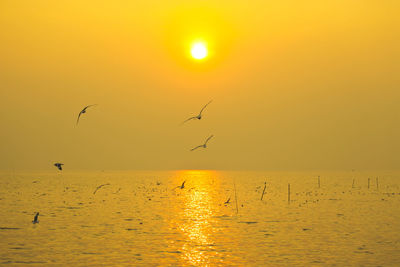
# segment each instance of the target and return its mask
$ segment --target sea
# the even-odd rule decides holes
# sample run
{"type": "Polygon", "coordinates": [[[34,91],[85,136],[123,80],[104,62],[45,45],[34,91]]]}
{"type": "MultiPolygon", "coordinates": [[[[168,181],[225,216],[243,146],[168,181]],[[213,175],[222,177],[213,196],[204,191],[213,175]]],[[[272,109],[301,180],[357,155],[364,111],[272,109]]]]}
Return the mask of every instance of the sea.
{"type": "Polygon", "coordinates": [[[393,171],[365,172],[352,171],[290,172],[228,171],[202,170],[152,171],[76,171],[55,171],[37,172],[9,171],[0,173],[0,265],[9,266],[348,266],[400,266],[400,172],[393,171]],[[31,222],[38,211],[38,223],[31,222]]]}

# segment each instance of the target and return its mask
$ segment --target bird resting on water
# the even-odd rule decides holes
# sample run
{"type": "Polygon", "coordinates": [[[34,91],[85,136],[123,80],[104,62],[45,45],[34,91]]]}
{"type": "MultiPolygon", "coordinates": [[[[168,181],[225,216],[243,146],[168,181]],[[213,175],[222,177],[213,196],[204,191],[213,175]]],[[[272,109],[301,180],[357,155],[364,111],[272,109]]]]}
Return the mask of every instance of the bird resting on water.
{"type": "Polygon", "coordinates": [[[34,220],[31,222],[34,224],[39,223],[38,219],[39,213],[38,211],[34,217],[34,220]]]}

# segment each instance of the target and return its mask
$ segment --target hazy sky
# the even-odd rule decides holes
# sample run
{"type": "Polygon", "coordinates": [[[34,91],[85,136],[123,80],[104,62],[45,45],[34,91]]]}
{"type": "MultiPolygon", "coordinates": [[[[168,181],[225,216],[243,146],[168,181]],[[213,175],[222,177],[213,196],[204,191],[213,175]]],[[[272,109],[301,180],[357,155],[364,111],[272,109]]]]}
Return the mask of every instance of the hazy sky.
{"type": "Polygon", "coordinates": [[[64,162],[68,170],[90,169],[97,170],[122,169],[188,169],[192,168],[260,170],[367,169],[400,169],[400,0],[371,1],[367,0],[302,1],[268,0],[250,1],[174,1],[31,1],[1,0],[0,8],[0,169],[52,170],[54,161],[64,162]],[[201,63],[189,57],[191,43],[199,38],[208,44],[210,56],[201,63]],[[203,119],[178,126],[185,118],[196,114],[211,98],[214,102],[205,110],[203,119]],[[210,133],[215,135],[206,150],[188,152],[191,147],[201,144],[210,133]],[[80,110],[88,104],[99,104],[83,115],[79,126],[75,127],[76,118],[80,110]]]}

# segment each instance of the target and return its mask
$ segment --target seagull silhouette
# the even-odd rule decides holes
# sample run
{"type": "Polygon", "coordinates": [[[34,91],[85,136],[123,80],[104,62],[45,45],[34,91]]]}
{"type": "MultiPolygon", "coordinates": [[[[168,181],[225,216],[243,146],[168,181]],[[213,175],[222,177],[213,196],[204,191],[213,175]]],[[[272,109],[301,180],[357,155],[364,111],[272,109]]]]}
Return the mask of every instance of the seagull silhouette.
{"type": "Polygon", "coordinates": [[[181,188],[179,189],[184,189],[185,187],[185,185],[186,179],[182,184],[181,186],[178,186],[173,189],[181,188]]]}
{"type": "Polygon", "coordinates": [[[203,145],[200,145],[195,147],[190,150],[191,151],[193,151],[197,149],[202,147],[205,148],[207,147],[207,144],[209,140],[214,136],[212,135],[208,137],[203,145]]]}
{"type": "Polygon", "coordinates": [[[54,166],[55,166],[60,170],[62,170],[62,165],[65,165],[62,163],[55,163],[54,166]]]}
{"type": "Polygon", "coordinates": [[[93,193],[94,194],[96,194],[97,191],[104,186],[110,185],[108,182],[107,184],[103,184],[97,187],[93,193]]]}
{"type": "Polygon", "coordinates": [[[38,211],[34,217],[34,220],[31,222],[34,224],[39,223],[38,219],[39,213],[38,211]]]}
{"type": "Polygon", "coordinates": [[[90,107],[98,105],[96,104],[92,104],[94,105],[90,105],[83,108],[80,112],[77,119],[76,126],[79,122],[80,116],[85,113],[86,113],[86,110],[90,107]]]}
{"type": "Polygon", "coordinates": [[[202,117],[202,113],[205,108],[212,102],[212,100],[210,101],[201,109],[200,113],[196,116],[191,117],[184,121],[184,123],[183,121],[181,125],[187,122],[188,121],[193,120],[191,119],[196,119],[200,120],[202,117]]]}

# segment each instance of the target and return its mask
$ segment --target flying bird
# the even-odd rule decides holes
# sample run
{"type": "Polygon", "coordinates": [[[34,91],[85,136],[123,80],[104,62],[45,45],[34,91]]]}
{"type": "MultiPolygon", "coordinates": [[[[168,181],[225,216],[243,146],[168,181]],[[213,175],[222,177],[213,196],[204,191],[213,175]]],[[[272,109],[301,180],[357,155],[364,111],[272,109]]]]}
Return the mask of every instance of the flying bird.
{"type": "Polygon", "coordinates": [[[31,222],[34,224],[39,223],[38,219],[39,213],[38,211],[34,217],[34,220],[31,222]]]}
{"type": "Polygon", "coordinates": [[[225,205],[230,203],[230,196],[226,202],[224,202],[225,205]]]}
{"type": "Polygon", "coordinates": [[[174,188],[174,189],[178,188],[183,189],[185,188],[185,184],[186,180],[180,185],[182,186],[178,186],[174,188]]]}
{"type": "Polygon", "coordinates": [[[62,163],[55,163],[54,166],[55,166],[60,170],[62,170],[62,165],[65,165],[62,163]]]}
{"type": "Polygon", "coordinates": [[[83,108],[80,112],[77,119],[76,126],[79,122],[80,116],[85,113],[86,113],[86,110],[90,107],[98,105],[96,104],[92,104],[94,105],[90,105],[83,108]]]}
{"type": "Polygon", "coordinates": [[[110,185],[108,182],[107,184],[103,184],[97,187],[93,193],[94,194],[96,194],[97,191],[104,186],[110,185]]]}
{"type": "Polygon", "coordinates": [[[184,123],[183,121],[181,125],[187,122],[188,121],[193,120],[191,119],[196,119],[200,120],[202,117],[202,113],[205,108],[212,102],[212,100],[210,101],[202,108],[200,112],[197,116],[191,117],[184,121],[184,123]]]}
{"type": "Polygon", "coordinates": [[[208,137],[203,145],[200,145],[195,147],[190,150],[193,151],[197,149],[202,147],[205,148],[207,147],[207,144],[209,140],[214,136],[212,135],[208,137]]]}

